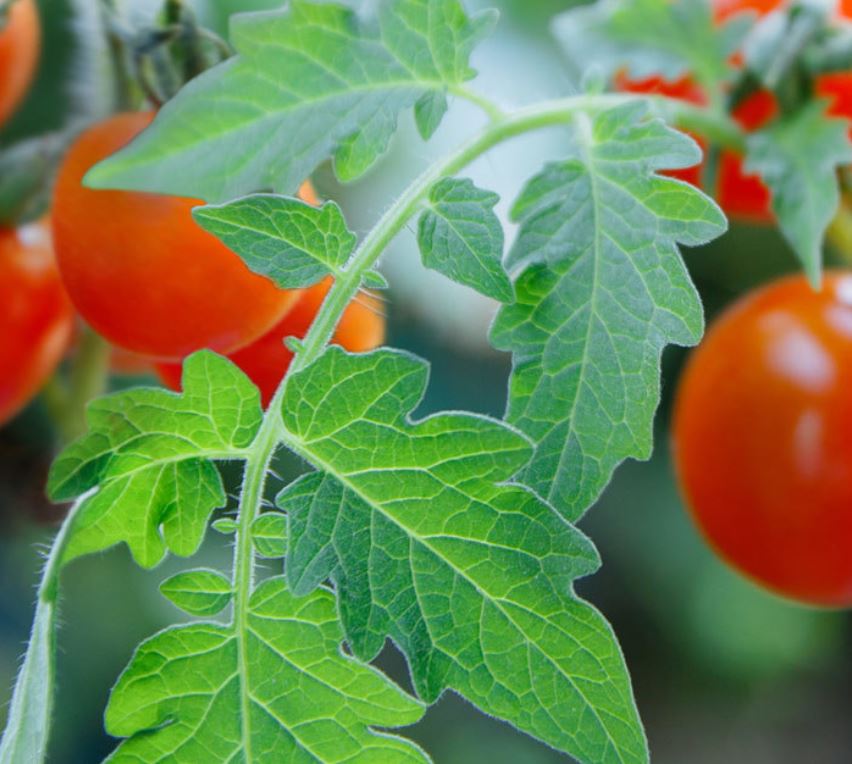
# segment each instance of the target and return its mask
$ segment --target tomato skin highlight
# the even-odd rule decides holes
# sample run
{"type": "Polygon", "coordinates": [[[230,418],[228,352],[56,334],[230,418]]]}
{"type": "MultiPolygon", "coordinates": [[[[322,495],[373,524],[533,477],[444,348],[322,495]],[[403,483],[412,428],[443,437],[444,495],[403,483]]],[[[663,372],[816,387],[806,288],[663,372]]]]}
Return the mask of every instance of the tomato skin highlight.
{"type": "Polygon", "coordinates": [[[677,391],[673,424],[673,456],[681,489],[693,518],[711,545],[735,568],[773,592],[809,605],[838,607],[852,605],[852,394],[852,272],[829,272],[819,293],[813,291],[803,276],[785,278],[752,293],[732,306],[717,320],[690,359],[677,391]]]}
{"type": "Polygon", "coordinates": [[[57,270],[50,242],[49,227],[42,222],[14,230],[0,229],[0,338],[0,425],[10,420],[36,396],[62,359],[72,337],[75,317],[57,270]]]}
{"type": "MultiPolygon", "coordinates": [[[[264,407],[268,406],[293,359],[293,354],[283,343],[288,336],[303,338],[314,320],[331,286],[331,279],[327,278],[313,287],[303,290],[303,294],[290,312],[268,333],[251,345],[228,356],[230,360],[243,370],[260,389],[264,407]]],[[[364,352],[374,349],[383,343],[385,334],[385,322],[380,310],[381,305],[373,295],[362,294],[350,303],[345,310],[332,341],[350,352],[364,352]]],[[[162,382],[170,388],[177,391],[181,389],[182,364],[156,364],[155,369],[162,382]]]]}
{"type": "Polygon", "coordinates": [[[66,288],[78,311],[94,329],[117,346],[136,353],[162,359],[180,359],[201,346],[227,353],[252,342],[276,324],[298,298],[294,290],[280,290],[267,279],[251,272],[239,257],[213,236],[195,224],[190,211],[201,202],[182,198],[134,192],[93,190],[81,186],[84,175],[95,164],[125,145],[152,121],[152,113],[125,113],[104,120],[82,134],[65,157],[57,179],[52,214],[57,258],[66,288]]]}
{"type": "Polygon", "coordinates": [[[41,46],[41,30],[38,12],[35,0],[16,0],[8,10],[8,16],[0,31],[0,125],[4,124],[20,105],[34,78],[38,63],[41,46]]]}

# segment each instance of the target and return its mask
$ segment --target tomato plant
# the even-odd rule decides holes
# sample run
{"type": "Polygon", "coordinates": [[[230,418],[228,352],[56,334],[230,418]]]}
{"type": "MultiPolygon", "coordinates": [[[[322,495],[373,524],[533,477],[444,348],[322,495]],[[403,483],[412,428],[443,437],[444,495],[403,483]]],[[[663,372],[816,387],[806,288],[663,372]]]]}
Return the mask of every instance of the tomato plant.
{"type": "MultiPolygon", "coordinates": [[[[574,70],[564,96],[507,108],[476,83],[470,57],[499,19],[494,11],[467,12],[463,0],[386,0],[362,4],[293,0],[278,10],[234,14],[225,40],[185,0],[165,0],[154,17],[107,1],[79,28],[109,86],[86,93],[61,130],[0,151],[0,206],[13,196],[3,219],[24,220],[50,182],[12,182],[33,161],[58,171],[50,211],[61,280],[87,327],[51,387],[48,415],[63,446],[49,471],[48,496],[70,506],[44,566],[29,646],[10,703],[0,763],[44,762],[54,705],[56,614],[62,573],[79,558],[120,546],[145,570],[176,557],[159,591],[191,619],[160,630],[135,649],[109,695],[104,721],[115,761],[427,763],[428,754],[397,730],[414,725],[445,692],[583,764],[647,764],[650,754],[627,663],[609,622],[574,586],[602,564],[594,543],[578,526],[624,460],[651,456],[664,347],[700,342],[704,310],[680,249],[701,247],[727,232],[725,212],[776,224],[805,275],[765,289],[723,317],[694,356],[679,392],[674,450],[685,495],[709,541],[736,567],[775,592],[820,605],[852,605],[847,536],[851,538],[852,410],[842,395],[852,379],[852,274],[822,271],[826,239],[835,258],[852,252],[848,170],[852,153],[845,101],[852,46],[835,10],[812,3],[603,0],[561,13],[553,26],[574,70]],[[511,362],[502,416],[436,409],[427,360],[386,346],[377,292],[401,298],[378,264],[392,246],[413,247],[424,267],[470,291],[494,311],[487,342],[511,362]],[[536,146],[550,161],[532,168],[524,155],[502,166],[523,167],[510,204],[483,186],[480,160],[546,130],[556,138],[536,146]],[[404,180],[393,197],[378,203],[359,186],[398,139],[404,180]],[[390,642],[407,663],[410,682],[403,687],[373,664],[390,642]],[[233,539],[203,569],[181,564],[199,553],[212,529],[233,539]],[[151,363],[165,385],[134,386],[109,371],[151,363]],[[442,128],[430,166],[415,174],[407,163],[442,128]],[[333,198],[320,202],[304,179],[314,176],[333,198]],[[442,124],[460,101],[477,113],[442,124]],[[60,161],[44,148],[69,145],[60,161]],[[417,132],[396,130],[410,116],[417,132]]],[[[35,312],[46,304],[10,278],[10,303],[35,312]]],[[[647,538],[655,553],[669,541],[647,538]]]]}
{"type": "MultiPolygon", "coordinates": [[[[269,405],[294,357],[293,352],[284,344],[288,337],[303,338],[313,322],[331,285],[327,280],[304,291],[284,318],[265,335],[248,346],[227,356],[259,387],[264,407],[269,405]]],[[[365,352],[381,345],[384,339],[384,321],[380,302],[372,295],[361,295],[351,302],[344,311],[334,335],[334,342],[352,352],[365,352]]],[[[159,363],[156,367],[157,373],[162,381],[173,390],[180,390],[182,364],[171,364],[159,363]]]]}
{"type": "Polygon", "coordinates": [[[0,303],[4,307],[0,319],[0,370],[0,424],[4,423],[22,409],[40,390],[63,357],[72,334],[74,318],[73,310],[62,286],[55,264],[47,224],[40,223],[25,226],[17,230],[0,230],[0,303]]]}
{"type": "Polygon", "coordinates": [[[673,431],[675,461],[683,491],[695,519],[714,547],[739,570],[779,593],[811,604],[841,606],[852,604],[852,562],[844,540],[852,533],[852,400],[847,392],[852,381],[852,273],[835,271],[827,276],[821,291],[814,291],[802,276],[791,277],[769,285],[740,300],[714,323],[698,350],[694,352],[678,393],[673,431]]]}
{"type": "Polygon", "coordinates": [[[4,9],[0,9],[0,125],[4,124],[20,104],[32,81],[38,64],[40,45],[40,28],[38,12],[35,0],[14,0],[5,12],[6,18],[2,15],[4,9]]]}
{"type": "Polygon", "coordinates": [[[53,198],[52,216],[55,246],[61,275],[74,305],[86,321],[111,342],[135,353],[173,360],[203,346],[226,352],[248,344],[270,329],[293,304],[296,295],[278,288],[254,273],[224,245],[194,224],[190,212],[199,202],[170,196],[118,191],[92,190],[83,185],[84,174],[98,161],[120,149],[147,126],[154,115],[147,113],[124,113],[105,120],[86,130],[69,150],[60,169],[53,198]]]}

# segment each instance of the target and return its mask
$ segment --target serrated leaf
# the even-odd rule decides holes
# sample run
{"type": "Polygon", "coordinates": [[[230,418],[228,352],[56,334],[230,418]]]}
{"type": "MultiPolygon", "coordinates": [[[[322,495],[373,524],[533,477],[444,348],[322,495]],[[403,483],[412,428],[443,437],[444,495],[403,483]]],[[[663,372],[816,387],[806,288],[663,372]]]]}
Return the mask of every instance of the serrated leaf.
{"type": "Polygon", "coordinates": [[[714,23],[710,3],[705,0],[603,0],[591,5],[578,6],[559,15],[554,22],[554,31],[567,55],[581,73],[593,68],[611,75],[623,69],[636,79],[657,75],[672,80],[690,74],[707,87],[715,90],[730,72],[729,56],[740,46],[750,24],[751,19],[737,16],[720,28],[714,23]]]}
{"type": "Polygon", "coordinates": [[[499,301],[506,302],[512,299],[512,286],[502,264],[504,240],[503,228],[493,209],[499,198],[497,194],[479,189],[470,180],[446,178],[436,183],[430,191],[428,206],[419,219],[418,241],[424,265],[499,301]]]}
{"type": "Polygon", "coordinates": [[[593,608],[573,596],[572,580],[595,570],[600,562],[590,541],[529,490],[506,482],[530,459],[531,447],[525,438],[504,423],[471,414],[442,414],[413,423],[408,417],[422,399],[427,379],[427,364],[411,355],[389,349],[355,356],[333,347],[313,364],[289,378],[282,405],[282,441],[318,469],[284,490],[278,502],[290,517],[287,577],[296,593],[309,592],[328,576],[335,582],[345,633],[356,656],[371,659],[390,636],[406,654],[418,692],[430,702],[449,686],[483,709],[589,764],[647,762],[647,750],[622,657],[610,628],[593,608]]]}
{"type": "Polygon", "coordinates": [[[425,754],[411,742],[371,729],[399,727],[414,723],[424,714],[421,706],[377,671],[341,653],[341,635],[334,608],[334,597],[324,589],[298,600],[288,593],[281,577],[262,583],[251,597],[243,663],[236,633],[229,627],[213,624],[199,624],[169,629],[142,643],[112,692],[106,714],[106,730],[114,736],[127,738],[110,758],[109,762],[152,762],[156,761],[264,764],[342,763],[359,760],[398,764],[429,761],[425,754]]]}
{"type": "Polygon", "coordinates": [[[467,62],[472,48],[494,25],[493,11],[467,17],[458,0],[381,0],[377,20],[367,19],[340,5],[293,0],[284,11],[239,15],[232,20],[232,42],[239,55],[192,81],[160,111],[152,127],[122,152],[93,169],[86,180],[96,187],[115,187],[171,193],[216,202],[263,190],[291,193],[323,161],[334,155],[339,178],[349,181],[366,171],[385,150],[394,132],[399,112],[420,102],[420,128],[435,129],[435,102],[430,102],[428,118],[423,115],[425,96],[446,91],[474,75],[467,62]]]}
{"type": "Polygon", "coordinates": [[[205,569],[198,569],[179,573],[162,582],[160,586],[161,594],[179,608],[192,615],[199,616],[213,616],[220,612],[230,603],[232,596],[231,582],[219,572],[205,569]]]}
{"type": "Polygon", "coordinates": [[[183,395],[156,389],[136,389],[95,400],[88,408],[89,433],[66,449],[52,465],[48,491],[55,501],[70,500],[98,488],[83,500],[64,554],[64,562],[124,542],[140,565],[151,568],[163,558],[167,548],[181,556],[193,555],[201,543],[212,510],[224,506],[226,499],[219,474],[211,460],[243,458],[259,427],[262,416],[259,393],[245,375],[230,362],[206,350],[191,356],[184,364],[183,395]]]}
{"type": "Polygon", "coordinates": [[[252,540],[256,550],[262,557],[273,558],[285,557],[287,550],[287,517],[279,512],[268,512],[259,516],[254,522],[251,529],[252,540]]]}
{"type": "Polygon", "coordinates": [[[829,224],[836,213],[840,200],[837,168],[852,162],[852,147],[848,135],[848,121],[827,118],[825,101],[814,101],[795,113],[774,122],[767,128],[748,136],[746,171],[759,174],[772,192],[772,206],[782,230],[813,284],[818,284],[821,277],[823,240],[829,224]]]}
{"type": "Polygon", "coordinates": [[[677,243],[698,246],[725,231],[725,219],[715,203],[689,184],[656,174],[661,170],[695,165],[701,153],[691,139],[656,120],[646,120],[643,107],[636,104],[607,111],[578,125],[568,160],[550,165],[525,188],[512,211],[521,228],[507,262],[523,268],[515,283],[515,303],[502,308],[491,331],[494,347],[514,353],[507,418],[537,443],[535,455],[520,477],[570,519],[578,518],[606,486],[615,467],[627,457],[648,458],[652,447],[652,421],[659,397],[660,356],[665,344],[691,345],[699,340],[703,328],[702,307],[679,254],[677,243]]]}
{"type": "Polygon", "coordinates": [[[293,289],[309,287],[328,275],[338,275],[356,245],[356,236],[348,230],[343,214],[337,204],[329,202],[318,208],[294,198],[272,195],[253,195],[219,206],[197,207],[192,214],[200,226],[220,239],[243,260],[251,270],[270,279],[280,288],[293,289]]]}

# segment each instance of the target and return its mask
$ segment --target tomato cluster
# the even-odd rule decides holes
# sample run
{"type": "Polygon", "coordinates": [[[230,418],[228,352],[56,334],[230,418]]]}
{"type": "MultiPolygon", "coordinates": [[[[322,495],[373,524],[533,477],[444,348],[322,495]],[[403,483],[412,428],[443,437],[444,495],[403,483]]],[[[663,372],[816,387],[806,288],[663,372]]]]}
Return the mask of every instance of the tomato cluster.
{"type": "MultiPolygon", "coordinates": [[[[735,151],[720,150],[713,192],[720,205],[730,217],[760,223],[771,222],[774,218],[771,207],[771,193],[759,177],[745,172],[743,157],[735,151]]],[[[666,81],[658,76],[634,81],[621,74],[616,81],[616,86],[627,92],[654,93],[706,106],[707,96],[689,75],[676,81],[666,81]]],[[[734,108],[731,116],[748,133],[762,128],[778,114],[778,107],[775,97],[771,92],[763,90],[751,94],[734,108]]],[[[821,74],[815,81],[815,93],[830,100],[828,113],[837,117],[852,118],[852,73],[821,74]]],[[[721,24],[737,14],[748,11],[763,15],[784,6],[784,0],[713,0],[714,19],[721,24]]],[[[671,175],[698,186],[703,185],[706,166],[702,165],[675,172],[671,175]]],[[[852,1],[844,0],[838,7],[839,15],[852,19],[852,1]]],[[[693,135],[706,154],[708,145],[702,136],[693,135]]]]}
{"type": "Polygon", "coordinates": [[[776,592],[802,602],[827,606],[852,605],[852,450],[852,272],[827,273],[822,291],[814,291],[801,275],[783,279],[745,297],[716,321],[688,364],[677,394],[673,430],[673,453],[682,490],[698,526],[721,555],[742,572],[776,592]]]}

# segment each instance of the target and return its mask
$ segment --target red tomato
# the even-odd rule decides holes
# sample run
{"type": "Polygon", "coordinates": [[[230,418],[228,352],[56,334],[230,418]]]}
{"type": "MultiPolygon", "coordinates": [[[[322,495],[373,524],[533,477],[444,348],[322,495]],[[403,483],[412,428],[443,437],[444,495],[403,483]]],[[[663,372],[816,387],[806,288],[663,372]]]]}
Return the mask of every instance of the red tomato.
{"type": "Polygon", "coordinates": [[[801,275],[783,279],[745,297],[728,310],[711,328],[702,344],[692,355],[677,392],[673,428],[674,460],[683,494],[697,524],[718,553],[741,572],[778,594],[817,606],[852,606],[852,386],[852,272],[827,273],[822,291],[815,293],[801,275]]]}
{"type": "Polygon", "coordinates": [[[41,34],[37,8],[34,0],[18,0],[12,2],[5,22],[0,22],[0,126],[4,123],[18,107],[32,82],[37,67],[40,49],[41,34]]]}
{"type": "Polygon", "coordinates": [[[65,353],[73,331],[74,313],[56,268],[50,244],[49,228],[44,224],[32,224],[17,230],[0,229],[0,338],[0,425],[9,420],[35,396],[53,372],[65,353]]]}
{"type": "Polygon", "coordinates": [[[180,359],[196,348],[209,346],[221,352],[230,352],[252,342],[276,324],[298,298],[294,291],[279,290],[268,280],[249,271],[241,259],[215,237],[194,224],[190,210],[199,203],[188,199],[134,192],[94,190],[82,187],[82,180],[89,168],[125,145],[151,122],[153,113],[127,113],[109,118],[83,133],[66,156],[57,178],[53,208],[54,238],[60,270],[71,300],[88,323],[111,342],[133,352],[163,359],[180,359]]]}
{"type": "MultiPolygon", "coordinates": [[[[284,344],[284,340],[291,336],[303,338],[310,327],[331,285],[331,279],[326,280],[306,290],[294,307],[276,327],[253,344],[228,356],[232,361],[244,371],[261,390],[264,406],[270,403],[293,358],[293,354],[284,344]]],[[[334,342],[351,352],[365,352],[381,345],[384,340],[385,323],[381,313],[379,300],[369,295],[361,295],[346,308],[334,336],[334,342]]],[[[156,364],[156,370],[162,381],[171,389],[179,390],[181,381],[181,364],[156,364]]]]}
{"type": "Polygon", "coordinates": [[[713,0],[712,4],[714,12],[714,17],[716,21],[720,23],[739,13],[747,11],[753,12],[759,15],[764,15],[776,9],[783,4],[784,0],[713,0]]]}

